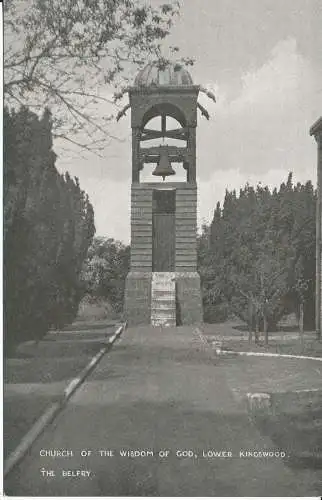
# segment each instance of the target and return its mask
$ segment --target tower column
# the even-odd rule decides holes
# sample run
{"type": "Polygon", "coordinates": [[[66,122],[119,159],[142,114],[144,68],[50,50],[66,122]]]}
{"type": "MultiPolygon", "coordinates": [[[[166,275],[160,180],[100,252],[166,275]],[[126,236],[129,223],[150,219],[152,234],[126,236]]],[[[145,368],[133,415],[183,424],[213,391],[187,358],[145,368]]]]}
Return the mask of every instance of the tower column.
{"type": "Polygon", "coordinates": [[[316,137],[318,145],[317,180],[317,191],[316,214],[316,333],[318,338],[322,337],[321,336],[322,314],[322,305],[321,301],[322,293],[322,278],[321,274],[322,270],[322,254],[321,252],[322,248],[321,233],[322,233],[321,229],[322,195],[321,191],[322,185],[322,127],[320,133],[316,137]]]}
{"type": "Polygon", "coordinates": [[[189,164],[187,174],[187,181],[190,183],[195,183],[196,181],[196,127],[189,127],[188,130],[187,146],[188,158],[189,158],[188,163],[189,164]]]}
{"type": "Polygon", "coordinates": [[[139,155],[140,133],[140,128],[138,127],[133,127],[132,130],[132,183],[138,183],[140,178],[140,167],[139,155]]]}
{"type": "Polygon", "coordinates": [[[315,327],[317,338],[321,339],[322,317],[322,226],[321,228],[322,222],[322,117],[310,128],[310,135],[314,136],[317,142],[317,190],[316,213],[316,284],[315,307],[315,327]]]}

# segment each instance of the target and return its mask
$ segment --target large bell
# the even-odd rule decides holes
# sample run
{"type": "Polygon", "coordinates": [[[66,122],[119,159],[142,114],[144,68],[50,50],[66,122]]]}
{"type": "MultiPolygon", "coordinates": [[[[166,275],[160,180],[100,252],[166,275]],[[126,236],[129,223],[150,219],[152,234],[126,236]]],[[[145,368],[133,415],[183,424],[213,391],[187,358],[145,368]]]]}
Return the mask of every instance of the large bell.
{"type": "Polygon", "coordinates": [[[152,174],[153,175],[157,176],[161,176],[164,181],[166,176],[175,175],[175,171],[173,169],[169,158],[168,151],[167,147],[162,147],[160,153],[160,155],[159,160],[155,169],[152,174]]]}

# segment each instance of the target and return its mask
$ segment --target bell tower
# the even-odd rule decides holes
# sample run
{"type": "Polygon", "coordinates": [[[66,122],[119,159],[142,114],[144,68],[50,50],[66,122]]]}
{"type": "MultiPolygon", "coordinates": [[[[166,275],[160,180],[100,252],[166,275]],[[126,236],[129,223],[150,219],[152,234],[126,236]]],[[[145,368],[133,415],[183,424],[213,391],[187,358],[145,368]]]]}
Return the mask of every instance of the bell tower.
{"type": "Polygon", "coordinates": [[[137,76],[132,87],[128,89],[130,103],[125,109],[131,107],[132,148],[131,221],[131,268],[126,280],[125,299],[125,315],[130,325],[147,324],[158,326],[167,326],[198,323],[202,321],[202,306],[199,276],[197,272],[197,252],[196,248],[197,226],[196,142],[197,106],[206,112],[197,102],[200,87],[194,84],[188,71],[178,64],[168,64],[162,67],[149,63],[137,76]],[[141,182],[140,178],[143,169],[151,169],[155,182],[141,182]],[[183,166],[186,181],[176,182],[176,168],[174,164],[183,166]],[[157,121],[159,125],[157,130],[151,125],[157,121]]]}

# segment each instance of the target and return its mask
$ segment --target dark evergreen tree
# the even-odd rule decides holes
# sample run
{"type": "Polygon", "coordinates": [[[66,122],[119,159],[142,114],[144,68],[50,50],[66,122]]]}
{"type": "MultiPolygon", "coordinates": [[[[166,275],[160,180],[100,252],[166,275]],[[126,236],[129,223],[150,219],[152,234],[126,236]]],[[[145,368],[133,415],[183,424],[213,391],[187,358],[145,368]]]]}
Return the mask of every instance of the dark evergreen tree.
{"type": "Polygon", "coordinates": [[[315,209],[316,197],[311,183],[293,185],[291,172],[286,182],[272,192],[259,184],[255,189],[247,184],[240,192],[237,199],[235,191],[226,192],[223,208],[218,204],[210,228],[204,227],[199,243],[199,269],[202,280],[205,320],[223,319],[218,310],[218,304],[224,304],[233,313],[248,323],[251,330],[264,330],[267,338],[267,330],[275,328],[282,316],[289,312],[296,312],[306,328],[312,328],[314,317],[315,261],[315,209]],[[209,246],[204,242],[209,231],[209,246]]]}
{"type": "Polygon", "coordinates": [[[72,180],[68,174],[64,176],[59,174],[55,167],[56,156],[52,149],[52,121],[50,112],[46,110],[41,118],[26,108],[22,108],[17,112],[4,109],[4,271],[5,303],[5,347],[9,348],[26,339],[39,339],[53,326],[61,326],[74,318],[82,292],[80,276],[82,265],[95,232],[93,209],[85,193],[81,190],[77,179],[72,180]]]}

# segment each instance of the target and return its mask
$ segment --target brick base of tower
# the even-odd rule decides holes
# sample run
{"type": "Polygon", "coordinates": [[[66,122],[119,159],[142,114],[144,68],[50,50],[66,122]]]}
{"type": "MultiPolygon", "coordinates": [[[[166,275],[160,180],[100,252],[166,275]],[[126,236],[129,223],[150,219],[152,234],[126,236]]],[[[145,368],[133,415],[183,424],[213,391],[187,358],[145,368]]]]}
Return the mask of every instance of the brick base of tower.
{"type": "MultiPolygon", "coordinates": [[[[152,272],[137,272],[131,271],[127,276],[125,290],[125,300],[124,307],[125,317],[129,326],[142,325],[151,325],[151,304],[152,272]]],[[[176,321],[177,325],[191,325],[201,323],[203,318],[201,292],[200,285],[200,278],[198,272],[175,272],[176,292],[176,321]]]]}
{"type": "Polygon", "coordinates": [[[176,272],[176,290],[177,312],[177,324],[188,325],[197,324],[201,323],[203,319],[202,300],[201,296],[200,277],[197,272],[176,272]]]}
{"type": "Polygon", "coordinates": [[[125,318],[129,326],[142,325],[149,325],[151,320],[151,290],[152,272],[140,272],[130,271],[127,276],[125,286],[124,309],[125,318]]]}

